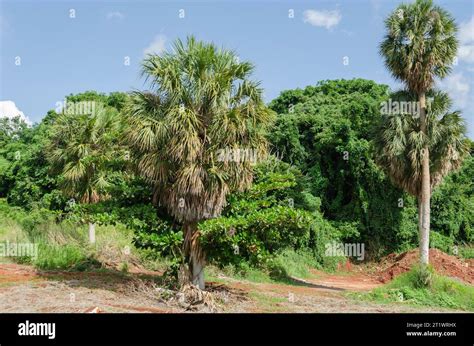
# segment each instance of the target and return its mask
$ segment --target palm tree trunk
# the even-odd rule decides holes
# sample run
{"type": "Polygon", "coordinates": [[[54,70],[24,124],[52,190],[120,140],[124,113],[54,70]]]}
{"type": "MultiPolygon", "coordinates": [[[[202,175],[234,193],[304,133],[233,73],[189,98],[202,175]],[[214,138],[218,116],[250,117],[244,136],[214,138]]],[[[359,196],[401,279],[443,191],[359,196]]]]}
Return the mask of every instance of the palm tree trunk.
{"type": "Polygon", "coordinates": [[[420,194],[417,198],[418,206],[418,229],[420,235],[422,231],[423,220],[422,215],[423,212],[421,200],[421,192],[420,194]]]}
{"type": "Polygon", "coordinates": [[[197,286],[202,290],[205,289],[204,272],[205,261],[204,260],[204,254],[201,248],[199,241],[199,234],[197,230],[197,223],[195,222],[184,223],[185,238],[184,241],[184,251],[185,259],[188,265],[188,274],[189,282],[197,286]]]}
{"type": "MultiPolygon", "coordinates": [[[[429,150],[427,142],[423,148],[421,179],[421,217],[420,244],[420,261],[422,265],[427,265],[429,262],[429,243],[430,221],[430,197],[431,192],[430,179],[430,169],[429,150]]],[[[420,120],[421,130],[426,140],[427,137],[427,127],[426,104],[426,98],[425,93],[421,93],[419,97],[420,107],[420,120]]]]}
{"type": "Polygon", "coordinates": [[[96,243],[95,242],[95,223],[89,222],[89,242],[92,244],[96,243]]]}

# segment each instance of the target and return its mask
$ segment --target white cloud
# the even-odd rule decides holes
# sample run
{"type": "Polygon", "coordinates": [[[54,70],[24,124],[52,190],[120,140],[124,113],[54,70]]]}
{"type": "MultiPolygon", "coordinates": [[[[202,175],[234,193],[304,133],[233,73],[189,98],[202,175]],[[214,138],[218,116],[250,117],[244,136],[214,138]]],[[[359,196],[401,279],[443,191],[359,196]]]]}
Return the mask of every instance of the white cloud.
{"type": "Polygon", "coordinates": [[[31,121],[25,116],[23,112],[19,110],[13,101],[8,100],[6,101],[0,101],[0,118],[13,118],[19,116],[24,121],[28,124],[31,125],[31,121]]]}
{"type": "Polygon", "coordinates": [[[320,11],[314,10],[306,10],[303,14],[305,23],[308,23],[314,26],[323,27],[327,29],[331,29],[332,27],[337,26],[340,21],[342,17],[338,10],[329,11],[325,10],[320,11]]]}
{"type": "Polygon", "coordinates": [[[458,50],[458,57],[459,59],[469,63],[474,63],[474,44],[472,45],[461,45],[458,50]]]}
{"type": "Polygon", "coordinates": [[[165,35],[161,34],[158,34],[150,44],[149,46],[145,48],[143,52],[145,54],[143,55],[152,54],[160,54],[167,49],[165,47],[167,39],[165,35]]]}
{"type": "Polygon", "coordinates": [[[473,15],[470,20],[471,21],[461,23],[459,27],[459,39],[462,44],[465,43],[472,43],[474,40],[474,15],[473,15]]]}
{"type": "Polygon", "coordinates": [[[474,16],[472,16],[470,20],[461,24],[459,27],[459,31],[458,35],[460,43],[460,46],[458,50],[458,59],[470,63],[474,63],[474,16]]]}
{"type": "Polygon", "coordinates": [[[465,108],[468,105],[470,96],[470,85],[462,73],[458,73],[449,76],[441,82],[441,87],[447,91],[453,99],[454,105],[461,108],[465,108]]]}
{"type": "Polygon", "coordinates": [[[124,18],[124,16],[121,12],[117,11],[113,11],[115,12],[109,12],[107,15],[107,19],[112,20],[112,19],[116,19],[120,20],[124,18]]]}

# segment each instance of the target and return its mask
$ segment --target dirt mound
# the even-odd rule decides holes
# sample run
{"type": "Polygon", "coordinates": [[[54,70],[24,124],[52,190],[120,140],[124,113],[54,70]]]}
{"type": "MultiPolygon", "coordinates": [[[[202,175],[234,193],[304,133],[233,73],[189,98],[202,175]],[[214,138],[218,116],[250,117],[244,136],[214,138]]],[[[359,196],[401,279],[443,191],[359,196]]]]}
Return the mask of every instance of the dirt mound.
{"type": "MultiPolygon", "coordinates": [[[[458,259],[457,257],[449,255],[437,249],[430,249],[429,257],[430,263],[438,273],[450,277],[454,277],[462,280],[470,284],[474,284],[474,267],[472,263],[458,259]]],[[[410,270],[413,266],[417,264],[419,260],[419,249],[415,249],[398,255],[396,254],[391,254],[387,256],[381,261],[380,270],[377,271],[377,276],[378,280],[384,283],[389,281],[401,274],[410,270]]]]}

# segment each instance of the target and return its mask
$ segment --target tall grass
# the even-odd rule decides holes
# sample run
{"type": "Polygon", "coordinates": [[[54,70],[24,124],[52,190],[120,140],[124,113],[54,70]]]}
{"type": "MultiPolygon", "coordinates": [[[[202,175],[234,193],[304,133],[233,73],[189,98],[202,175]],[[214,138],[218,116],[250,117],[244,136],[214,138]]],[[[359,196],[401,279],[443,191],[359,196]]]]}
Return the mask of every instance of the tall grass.
{"type": "Polygon", "coordinates": [[[474,311],[474,286],[469,285],[456,280],[433,273],[430,281],[430,285],[425,287],[424,283],[420,281],[421,276],[419,267],[414,267],[413,269],[395,278],[392,282],[369,293],[361,293],[353,294],[357,299],[361,298],[385,303],[394,302],[404,303],[414,305],[448,308],[460,310],[474,311]]]}
{"type": "Polygon", "coordinates": [[[41,210],[35,210],[28,213],[20,209],[7,206],[0,199],[0,242],[19,243],[31,243],[36,245],[38,250],[36,256],[24,257],[11,257],[13,261],[32,264],[42,270],[83,270],[100,267],[113,267],[123,270],[127,270],[130,264],[138,264],[139,252],[133,245],[133,232],[122,225],[110,226],[96,226],[96,244],[89,244],[86,225],[80,225],[67,220],[57,222],[55,215],[49,211],[41,210]]]}

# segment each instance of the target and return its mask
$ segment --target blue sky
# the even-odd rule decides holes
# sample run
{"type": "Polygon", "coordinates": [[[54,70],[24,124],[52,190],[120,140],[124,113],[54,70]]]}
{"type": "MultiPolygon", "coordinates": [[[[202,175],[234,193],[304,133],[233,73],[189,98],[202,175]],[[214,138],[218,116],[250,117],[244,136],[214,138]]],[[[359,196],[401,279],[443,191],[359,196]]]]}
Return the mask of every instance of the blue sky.
{"type": "MultiPolygon", "coordinates": [[[[201,39],[235,50],[242,60],[251,60],[256,66],[255,79],[261,80],[267,102],[284,90],[311,85],[321,80],[360,77],[387,84],[394,88],[401,87],[391,77],[378,53],[378,46],[384,35],[383,19],[401,2],[393,0],[287,1],[93,1],[20,1],[0,0],[0,101],[0,116],[11,116],[12,112],[20,111],[33,122],[37,122],[68,94],[91,90],[106,92],[147,88],[139,74],[140,62],[146,52],[167,50],[173,40],[192,34],[201,39]],[[344,65],[344,57],[348,57],[348,64],[344,65]],[[130,64],[125,64],[128,56],[130,64]]],[[[437,85],[448,90],[455,101],[456,108],[461,109],[468,123],[470,137],[474,139],[474,33],[473,2],[469,0],[447,0],[435,2],[452,13],[461,29],[460,33],[461,47],[458,62],[450,76],[437,85]]]]}

